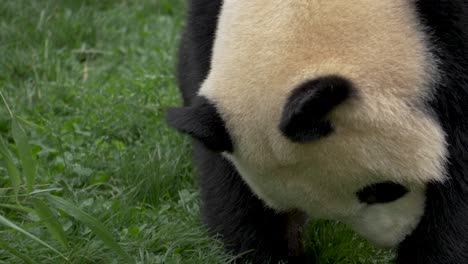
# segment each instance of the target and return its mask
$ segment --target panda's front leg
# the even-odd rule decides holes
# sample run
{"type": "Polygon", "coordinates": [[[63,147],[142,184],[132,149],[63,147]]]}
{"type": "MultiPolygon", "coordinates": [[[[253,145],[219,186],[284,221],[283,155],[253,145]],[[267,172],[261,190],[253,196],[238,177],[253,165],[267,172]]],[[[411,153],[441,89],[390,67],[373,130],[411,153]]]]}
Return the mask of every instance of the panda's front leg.
{"type": "Polygon", "coordinates": [[[263,264],[270,263],[275,264],[281,261],[285,263],[305,263],[301,234],[303,225],[305,221],[305,216],[302,212],[279,213],[265,206],[263,202],[257,198],[243,181],[233,166],[221,155],[206,149],[202,144],[194,143],[194,156],[199,172],[199,181],[201,192],[203,220],[213,232],[220,235],[227,248],[235,255],[239,257],[238,263],[248,263],[263,264]]]}

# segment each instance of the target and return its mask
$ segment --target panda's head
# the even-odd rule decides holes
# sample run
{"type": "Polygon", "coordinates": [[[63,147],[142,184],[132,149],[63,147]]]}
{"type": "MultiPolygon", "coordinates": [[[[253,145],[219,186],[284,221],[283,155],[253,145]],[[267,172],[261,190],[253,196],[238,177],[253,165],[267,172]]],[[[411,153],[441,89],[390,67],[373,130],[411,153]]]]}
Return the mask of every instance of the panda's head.
{"type": "Polygon", "coordinates": [[[232,162],[250,188],[269,206],[278,210],[301,209],[313,217],[341,220],[378,246],[392,246],[397,244],[416,227],[424,211],[425,187],[428,182],[443,182],[445,178],[444,168],[447,152],[444,134],[427,103],[433,94],[434,85],[439,79],[438,64],[424,28],[420,23],[412,0],[370,0],[354,1],[332,0],[225,0],[219,19],[210,72],[191,106],[169,110],[169,118],[172,125],[202,142],[210,149],[221,153],[232,162]]]}

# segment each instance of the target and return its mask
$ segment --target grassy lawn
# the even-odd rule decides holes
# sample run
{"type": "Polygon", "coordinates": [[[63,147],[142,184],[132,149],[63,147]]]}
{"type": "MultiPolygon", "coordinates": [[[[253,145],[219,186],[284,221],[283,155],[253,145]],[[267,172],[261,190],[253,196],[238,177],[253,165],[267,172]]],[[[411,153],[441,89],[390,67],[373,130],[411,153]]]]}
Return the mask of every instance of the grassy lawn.
{"type": "MultiPolygon", "coordinates": [[[[69,0],[5,0],[0,2],[0,92],[0,149],[0,263],[129,263],[131,259],[138,263],[227,263],[235,258],[224,253],[221,244],[209,235],[199,221],[198,193],[189,154],[190,142],[165,126],[163,106],[180,104],[174,74],[176,44],[183,21],[184,0],[85,0],[81,1],[69,0]]],[[[333,222],[321,221],[308,225],[307,254],[319,263],[388,263],[393,254],[371,247],[343,226],[333,222]]]]}

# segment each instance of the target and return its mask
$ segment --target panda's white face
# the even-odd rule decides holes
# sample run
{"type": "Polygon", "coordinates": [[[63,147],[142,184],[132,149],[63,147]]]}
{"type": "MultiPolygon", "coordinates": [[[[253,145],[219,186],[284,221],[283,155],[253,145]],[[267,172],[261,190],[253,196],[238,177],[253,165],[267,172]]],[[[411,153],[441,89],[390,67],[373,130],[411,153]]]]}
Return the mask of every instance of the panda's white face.
{"type": "Polygon", "coordinates": [[[428,181],[444,181],[444,165],[447,153],[443,131],[425,108],[424,103],[432,94],[431,87],[438,79],[436,60],[431,54],[429,43],[416,15],[412,0],[361,0],[357,1],[339,0],[225,0],[219,22],[212,58],[211,70],[199,93],[215,104],[233,141],[234,151],[226,155],[234,164],[248,185],[268,205],[279,210],[302,209],[314,217],[340,220],[350,225],[359,233],[380,246],[391,246],[398,243],[416,227],[424,210],[424,189],[428,181]],[[318,139],[305,142],[296,142],[285,136],[279,128],[285,107],[294,91],[303,84],[332,75],[341,77],[351,82],[353,91],[350,96],[327,113],[325,119],[334,127],[332,132],[318,139]],[[367,186],[386,182],[397,183],[409,191],[400,198],[387,203],[366,203],[359,200],[356,194],[367,186]]]}

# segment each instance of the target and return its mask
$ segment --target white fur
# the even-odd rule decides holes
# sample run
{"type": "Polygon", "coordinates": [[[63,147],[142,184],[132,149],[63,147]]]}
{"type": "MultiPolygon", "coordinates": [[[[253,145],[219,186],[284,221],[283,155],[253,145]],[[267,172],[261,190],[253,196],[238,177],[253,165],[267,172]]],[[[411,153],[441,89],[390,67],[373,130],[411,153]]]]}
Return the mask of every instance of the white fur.
{"type": "Polygon", "coordinates": [[[301,209],[316,217],[339,220],[345,222],[371,241],[383,246],[395,245],[417,225],[424,209],[424,185],[430,181],[443,181],[446,156],[446,143],[442,129],[421,107],[423,100],[432,95],[431,85],[438,80],[436,60],[432,55],[422,27],[418,22],[411,0],[361,0],[357,1],[337,0],[225,0],[220,18],[212,59],[212,68],[199,93],[215,102],[234,142],[234,154],[225,154],[234,164],[245,181],[266,204],[279,210],[301,209]],[[282,110],[291,91],[303,81],[331,74],[337,74],[349,79],[356,87],[358,94],[336,108],[328,117],[336,129],[333,134],[323,139],[305,144],[295,144],[283,136],[278,129],[282,110]],[[365,186],[383,181],[393,181],[409,187],[412,191],[403,198],[388,204],[365,205],[358,201],[355,193],[365,186]]]}
{"type": "Polygon", "coordinates": [[[423,189],[413,190],[399,200],[385,204],[377,204],[366,206],[363,205],[360,209],[356,210],[353,215],[349,216],[341,221],[347,224],[351,227],[358,233],[379,247],[388,248],[392,247],[400,243],[405,236],[411,233],[417,225],[424,212],[425,193],[423,189]]]}

